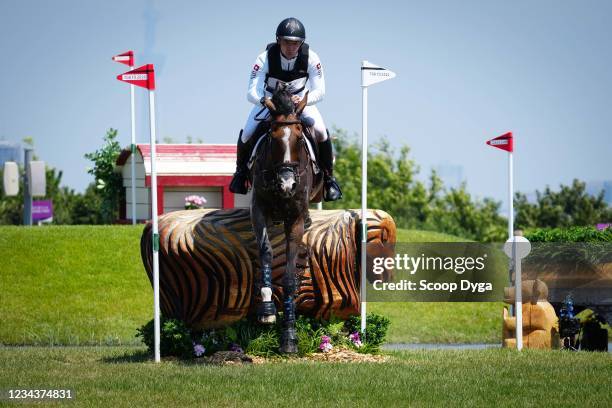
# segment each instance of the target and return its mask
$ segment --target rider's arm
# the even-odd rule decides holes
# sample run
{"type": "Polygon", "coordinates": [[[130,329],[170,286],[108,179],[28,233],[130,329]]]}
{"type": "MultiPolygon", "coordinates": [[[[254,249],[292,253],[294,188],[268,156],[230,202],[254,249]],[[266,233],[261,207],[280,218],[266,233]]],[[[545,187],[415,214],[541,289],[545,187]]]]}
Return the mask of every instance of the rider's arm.
{"type": "Polygon", "coordinates": [[[310,91],[308,95],[308,100],[307,105],[313,105],[322,100],[325,94],[325,83],[322,65],[318,56],[313,50],[309,50],[309,65],[308,69],[309,79],[309,87],[310,91]]]}
{"type": "Polygon", "coordinates": [[[248,101],[259,106],[261,100],[265,94],[264,90],[266,73],[268,72],[267,56],[267,52],[264,52],[259,55],[251,69],[247,95],[248,101]]]}

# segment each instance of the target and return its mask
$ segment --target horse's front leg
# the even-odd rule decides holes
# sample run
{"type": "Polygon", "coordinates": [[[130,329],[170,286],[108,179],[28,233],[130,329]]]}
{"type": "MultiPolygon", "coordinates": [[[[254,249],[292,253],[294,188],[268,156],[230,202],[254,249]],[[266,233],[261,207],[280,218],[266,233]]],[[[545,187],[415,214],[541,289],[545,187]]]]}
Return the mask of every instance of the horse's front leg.
{"type": "Polygon", "coordinates": [[[273,324],[276,320],[276,309],[272,297],[272,248],[270,243],[267,229],[268,219],[258,206],[252,204],[251,209],[251,219],[258,246],[261,269],[261,282],[260,280],[262,302],[258,305],[257,314],[259,322],[265,324],[273,324]]]}
{"type": "Polygon", "coordinates": [[[298,353],[298,341],[295,326],[295,297],[297,280],[296,267],[296,262],[298,246],[302,240],[304,232],[304,219],[302,215],[298,219],[293,222],[285,221],[286,250],[286,264],[285,273],[283,279],[283,290],[284,294],[283,305],[284,316],[283,317],[283,333],[280,350],[283,353],[298,353]]]}

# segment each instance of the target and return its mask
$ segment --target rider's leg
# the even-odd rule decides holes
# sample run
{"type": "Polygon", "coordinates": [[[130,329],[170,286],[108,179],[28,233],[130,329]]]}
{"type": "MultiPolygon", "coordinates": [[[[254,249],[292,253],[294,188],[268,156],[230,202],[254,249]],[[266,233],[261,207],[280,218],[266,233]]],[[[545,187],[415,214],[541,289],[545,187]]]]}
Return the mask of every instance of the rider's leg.
{"type": "Polygon", "coordinates": [[[314,121],[314,135],[317,142],[319,155],[319,166],[323,172],[324,182],[324,201],[334,201],[342,198],[342,192],[336,180],[333,176],[333,148],[331,140],[322,118],[318,110],[315,106],[307,106],[302,115],[314,121]]]}
{"type": "Polygon", "coordinates": [[[248,190],[247,179],[248,181],[248,170],[247,165],[252,152],[255,139],[253,136],[259,123],[259,122],[255,120],[257,113],[261,111],[261,107],[254,106],[248,118],[244,128],[241,132],[237,144],[237,151],[236,170],[229,187],[230,191],[236,194],[247,194],[248,190]]]}

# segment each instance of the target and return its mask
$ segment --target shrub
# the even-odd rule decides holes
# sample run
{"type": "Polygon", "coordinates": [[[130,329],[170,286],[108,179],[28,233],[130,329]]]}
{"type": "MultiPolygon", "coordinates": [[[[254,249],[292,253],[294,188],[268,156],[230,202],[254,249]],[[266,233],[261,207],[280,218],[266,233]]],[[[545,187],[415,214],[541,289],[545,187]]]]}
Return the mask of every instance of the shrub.
{"type": "MultiPolygon", "coordinates": [[[[282,319],[278,319],[276,324],[271,326],[265,326],[251,320],[243,319],[230,326],[223,328],[200,330],[191,330],[180,320],[162,318],[161,329],[160,350],[162,356],[176,356],[182,358],[189,358],[194,357],[194,347],[198,346],[198,353],[210,355],[220,351],[239,348],[252,355],[267,357],[280,355],[279,349],[282,332],[282,319]]],[[[320,351],[320,347],[323,337],[327,336],[334,347],[341,346],[350,347],[362,353],[374,353],[378,351],[385,338],[390,322],[386,317],[369,313],[367,327],[367,339],[359,345],[355,344],[349,337],[352,333],[359,332],[360,317],[352,317],[347,321],[332,317],[329,321],[300,316],[296,319],[296,331],[298,339],[298,355],[303,356],[320,351]]],[[[141,337],[151,353],[154,347],[153,320],[138,329],[137,337],[141,337]]]]}
{"type": "MultiPolygon", "coordinates": [[[[370,347],[372,351],[378,351],[379,347],[385,340],[390,323],[390,320],[384,316],[372,313],[368,313],[366,320],[366,334],[364,344],[364,346],[370,347]]],[[[359,332],[361,327],[361,316],[353,316],[346,321],[346,327],[349,332],[359,332]]]]}
{"type": "Polygon", "coordinates": [[[528,232],[525,236],[531,242],[612,242],[612,228],[610,227],[603,230],[599,230],[594,227],[572,227],[568,228],[549,228],[535,229],[528,232]]]}
{"type": "MultiPolygon", "coordinates": [[[[160,324],[160,354],[163,356],[174,356],[184,358],[188,358],[193,356],[193,344],[191,336],[191,332],[183,322],[177,319],[166,319],[162,317],[160,324]]],[[[148,348],[151,353],[154,349],[154,320],[152,320],[137,330],[136,337],[140,337],[148,348]]]]}
{"type": "Polygon", "coordinates": [[[612,262],[612,253],[610,249],[612,241],[612,227],[604,230],[598,230],[594,227],[572,227],[564,229],[559,228],[551,229],[536,229],[526,234],[526,238],[533,243],[531,252],[524,262],[528,264],[538,265],[540,268],[553,265],[565,265],[565,269],[572,270],[579,267],[593,270],[597,269],[599,265],[612,262]]]}

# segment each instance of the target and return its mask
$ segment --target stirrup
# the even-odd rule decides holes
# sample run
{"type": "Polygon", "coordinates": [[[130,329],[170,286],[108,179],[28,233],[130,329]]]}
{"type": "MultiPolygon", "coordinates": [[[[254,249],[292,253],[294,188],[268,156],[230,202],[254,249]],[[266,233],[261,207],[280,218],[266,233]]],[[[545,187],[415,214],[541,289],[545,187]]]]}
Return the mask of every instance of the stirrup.
{"type": "Polygon", "coordinates": [[[342,193],[340,188],[337,182],[333,176],[325,176],[324,185],[324,201],[328,202],[330,201],[334,201],[338,200],[342,198],[342,193]]]}

